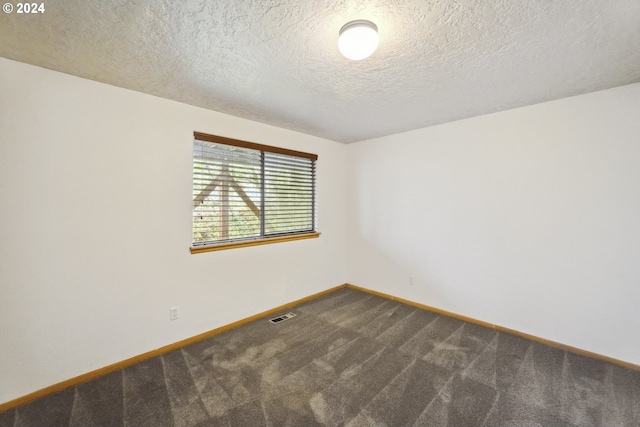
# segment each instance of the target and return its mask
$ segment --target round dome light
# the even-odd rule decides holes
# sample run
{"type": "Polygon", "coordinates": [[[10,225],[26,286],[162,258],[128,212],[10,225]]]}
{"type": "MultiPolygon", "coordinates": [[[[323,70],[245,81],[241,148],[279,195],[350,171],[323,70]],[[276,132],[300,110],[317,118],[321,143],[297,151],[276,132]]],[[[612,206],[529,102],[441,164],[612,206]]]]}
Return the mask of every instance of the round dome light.
{"type": "Polygon", "coordinates": [[[339,32],[338,46],[341,53],[350,60],[361,60],[370,56],[377,48],[379,40],[377,27],[374,23],[367,20],[355,20],[344,25],[339,32]]]}

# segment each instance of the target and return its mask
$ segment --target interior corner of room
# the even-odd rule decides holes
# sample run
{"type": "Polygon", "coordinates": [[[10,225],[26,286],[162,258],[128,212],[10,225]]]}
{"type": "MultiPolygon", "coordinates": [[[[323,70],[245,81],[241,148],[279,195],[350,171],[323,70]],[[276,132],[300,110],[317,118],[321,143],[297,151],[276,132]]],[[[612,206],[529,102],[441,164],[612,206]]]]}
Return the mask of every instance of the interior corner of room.
{"type": "Polygon", "coordinates": [[[335,140],[110,85],[1,57],[0,62],[0,374],[0,404],[96,370],[210,331],[347,283],[632,364],[640,366],[640,315],[640,185],[640,78],[628,84],[344,144],[335,140]],[[318,154],[317,194],[320,237],[190,256],[192,142],[195,130],[318,154]]]}

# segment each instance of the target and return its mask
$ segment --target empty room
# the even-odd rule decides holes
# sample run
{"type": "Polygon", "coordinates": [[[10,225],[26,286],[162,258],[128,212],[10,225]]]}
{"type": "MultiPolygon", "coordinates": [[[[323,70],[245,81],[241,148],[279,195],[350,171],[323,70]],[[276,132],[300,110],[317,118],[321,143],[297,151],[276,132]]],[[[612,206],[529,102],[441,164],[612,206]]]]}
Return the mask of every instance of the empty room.
{"type": "Polygon", "coordinates": [[[29,4],[6,0],[0,15],[0,426],[640,426],[640,0],[393,0],[243,1],[49,0],[29,4]]]}

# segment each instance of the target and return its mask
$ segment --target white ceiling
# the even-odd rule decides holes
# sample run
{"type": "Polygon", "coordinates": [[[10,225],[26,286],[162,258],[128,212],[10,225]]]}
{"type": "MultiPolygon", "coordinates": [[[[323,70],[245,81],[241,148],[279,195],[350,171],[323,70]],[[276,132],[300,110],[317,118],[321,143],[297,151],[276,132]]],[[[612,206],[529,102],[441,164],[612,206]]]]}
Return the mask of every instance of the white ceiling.
{"type": "Polygon", "coordinates": [[[47,0],[43,15],[0,14],[0,56],[278,126],[346,143],[627,84],[640,82],[640,0],[192,0],[178,1],[110,0],[47,0]],[[338,30],[352,19],[370,19],[379,27],[380,47],[370,58],[355,63],[342,57],[337,48],[338,30]]]}

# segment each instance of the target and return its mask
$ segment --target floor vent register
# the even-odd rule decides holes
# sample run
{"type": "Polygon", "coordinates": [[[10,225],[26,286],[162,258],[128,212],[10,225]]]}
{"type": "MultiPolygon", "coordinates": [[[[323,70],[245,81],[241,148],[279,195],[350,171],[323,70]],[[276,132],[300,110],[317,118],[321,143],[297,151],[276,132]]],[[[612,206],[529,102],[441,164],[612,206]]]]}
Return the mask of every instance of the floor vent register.
{"type": "Polygon", "coordinates": [[[292,318],[296,316],[296,314],[292,312],[290,312],[285,314],[269,320],[272,323],[276,324],[292,318]]]}

